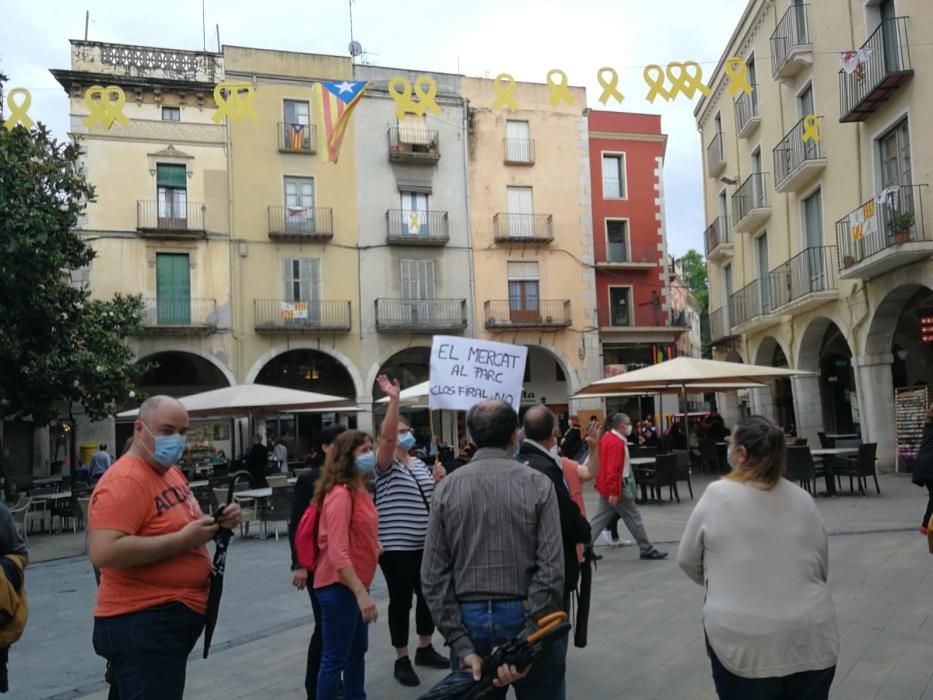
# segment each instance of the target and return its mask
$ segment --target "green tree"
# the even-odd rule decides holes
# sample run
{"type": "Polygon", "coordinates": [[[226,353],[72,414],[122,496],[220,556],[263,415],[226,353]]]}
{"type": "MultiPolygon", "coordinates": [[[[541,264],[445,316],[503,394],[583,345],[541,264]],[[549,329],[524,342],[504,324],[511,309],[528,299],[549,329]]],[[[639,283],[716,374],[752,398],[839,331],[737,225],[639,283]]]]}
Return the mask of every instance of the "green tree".
{"type": "MultiPolygon", "coordinates": [[[[75,144],[63,144],[54,139],[42,123],[29,130],[18,124],[10,130],[0,127],[0,378],[0,416],[29,418],[43,426],[59,416],[70,415],[72,404],[80,404],[92,420],[106,418],[135,396],[137,382],[145,368],[137,365],[125,339],[140,329],[142,302],[139,296],[116,295],[111,301],[92,299],[86,283],[73,283],[74,273],[88,266],[96,255],[75,230],[79,216],[94,197],[94,190],[79,166],[80,148],[75,144]]],[[[0,75],[0,103],[5,76],[0,75]]]]}
{"type": "Polygon", "coordinates": [[[681,259],[684,281],[689,290],[693,293],[701,307],[702,312],[708,311],[709,292],[708,287],[708,277],[706,261],[698,251],[690,249],[681,259]]]}

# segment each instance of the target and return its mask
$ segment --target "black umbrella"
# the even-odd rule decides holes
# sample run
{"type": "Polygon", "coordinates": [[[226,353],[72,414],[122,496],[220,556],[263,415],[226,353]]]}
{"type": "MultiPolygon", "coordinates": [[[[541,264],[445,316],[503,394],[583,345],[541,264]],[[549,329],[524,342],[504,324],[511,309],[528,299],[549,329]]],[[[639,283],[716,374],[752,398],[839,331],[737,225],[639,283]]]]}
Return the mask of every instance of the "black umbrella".
{"type": "Polygon", "coordinates": [[[576,594],[577,600],[577,611],[574,628],[574,646],[578,648],[585,648],[588,640],[588,621],[590,609],[593,572],[595,565],[595,553],[591,545],[584,548],[584,557],[580,567],[579,587],[576,594]]]}
{"type": "Polygon", "coordinates": [[[488,656],[484,658],[482,676],[479,681],[474,680],[472,670],[464,669],[451,673],[429,691],[421,696],[418,700],[469,700],[482,697],[494,689],[493,682],[497,677],[497,669],[504,664],[515,666],[519,672],[523,671],[552,643],[568,633],[571,627],[566,612],[557,612],[546,616],[539,621],[539,629],[525,638],[517,637],[497,648],[488,656]]]}
{"type": "MultiPolygon", "coordinates": [[[[232,530],[220,527],[214,537],[215,551],[209,583],[209,593],[205,623],[203,659],[208,658],[210,645],[215,627],[218,619],[220,602],[223,590],[223,583],[228,547],[233,534],[232,530]]],[[[231,479],[228,491],[227,504],[233,503],[234,486],[238,475],[234,475],[231,479]]],[[[225,505],[219,507],[215,517],[219,516],[225,505]]]]}

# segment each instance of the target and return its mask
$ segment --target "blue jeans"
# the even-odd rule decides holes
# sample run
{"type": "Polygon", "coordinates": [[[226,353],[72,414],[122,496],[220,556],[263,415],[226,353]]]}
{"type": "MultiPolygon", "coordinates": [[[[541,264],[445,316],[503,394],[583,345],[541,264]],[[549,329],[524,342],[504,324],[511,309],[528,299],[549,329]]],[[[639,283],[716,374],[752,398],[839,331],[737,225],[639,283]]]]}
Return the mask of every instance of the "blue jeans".
{"type": "MultiPolygon", "coordinates": [[[[476,653],[483,657],[488,656],[494,648],[519,635],[525,627],[527,614],[524,603],[517,601],[460,603],[461,618],[473,642],[476,653]]],[[[566,693],[565,672],[568,637],[564,636],[552,644],[534,661],[527,677],[513,685],[518,700],[564,700],[566,693]]],[[[483,696],[492,700],[506,698],[507,689],[496,689],[483,696]]]]}
{"type": "Polygon", "coordinates": [[[336,700],[341,675],[343,675],[343,692],[345,700],[365,700],[365,656],[368,646],[368,626],[364,622],[355,596],[350,589],[341,584],[333,584],[315,591],[321,608],[323,648],[317,686],[317,700],[336,700]]]}
{"type": "Polygon", "coordinates": [[[184,692],[187,660],[204,627],[204,617],[178,601],[124,615],[94,618],[93,643],[96,653],[111,662],[121,700],[182,700],[184,692]]]}
{"type": "Polygon", "coordinates": [[[821,670],[795,673],[787,676],[752,679],[736,676],[724,667],[707,641],[707,650],[711,663],[714,683],[719,700],[827,700],[835,672],[835,666],[821,670]]]}

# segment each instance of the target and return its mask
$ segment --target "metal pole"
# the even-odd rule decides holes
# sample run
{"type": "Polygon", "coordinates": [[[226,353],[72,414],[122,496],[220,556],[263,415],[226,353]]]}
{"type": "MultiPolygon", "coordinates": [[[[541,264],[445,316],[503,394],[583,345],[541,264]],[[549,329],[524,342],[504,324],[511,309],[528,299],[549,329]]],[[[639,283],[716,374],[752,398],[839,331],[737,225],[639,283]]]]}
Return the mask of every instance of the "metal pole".
{"type": "Polygon", "coordinates": [[[206,52],[206,35],[205,4],[206,0],[202,0],[202,37],[203,51],[206,52]]]}
{"type": "Polygon", "coordinates": [[[84,40],[87,41],[88,40],[89,20],[89,10],[86,10],[85,29],[84,36],[84,40]]]}

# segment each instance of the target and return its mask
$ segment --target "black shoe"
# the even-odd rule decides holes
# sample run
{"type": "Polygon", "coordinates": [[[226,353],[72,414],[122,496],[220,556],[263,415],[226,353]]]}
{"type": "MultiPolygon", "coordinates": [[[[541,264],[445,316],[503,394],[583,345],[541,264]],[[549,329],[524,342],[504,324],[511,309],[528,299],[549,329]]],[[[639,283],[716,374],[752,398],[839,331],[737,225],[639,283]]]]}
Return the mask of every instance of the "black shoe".
{"type": "Polygon", "coordinates": [[[413,668],[409,657],[405,656],[396,660],[394,671],[394,676],[403,686],[412,687],[420,685],[420,681],[413,668]]]}
{"type": "Polygon", "coordinates": [[[662,560],[668,557],[668,552],[662,552],[656,549],[653,549],[647,553],[643,553],[640,555],[640,559],[645,560],[662,560]]]}
{"type": "Polygon", "coordinates": [[[437,669],[446,670],[450,669],[450,661],[435,650],[431,644],[427,646],[418,648],[415,655],[415,664],[419,666],[423,666],[437,669]]]}

